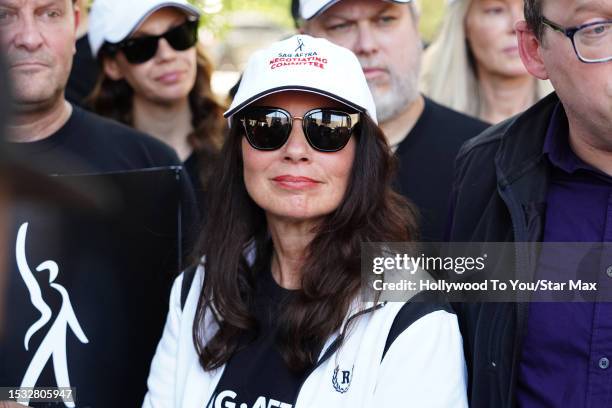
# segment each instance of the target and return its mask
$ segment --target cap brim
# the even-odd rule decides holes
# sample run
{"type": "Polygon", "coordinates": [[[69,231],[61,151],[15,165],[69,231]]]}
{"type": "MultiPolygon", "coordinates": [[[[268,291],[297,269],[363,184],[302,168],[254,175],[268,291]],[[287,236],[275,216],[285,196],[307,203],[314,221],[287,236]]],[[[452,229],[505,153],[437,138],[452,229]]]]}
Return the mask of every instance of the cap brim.
{"type": "Polygon", "coordinates": [[[183,4],[171,2],[167,2],[156,5],[145,13],[139,16],[133,16],[136,18],[131,23],[122,25],[127,29],[123,32],[119,32],[116,38],[109,39],[109,42],[117,43],[131,36],[140,26],[144,21],[154,13],[161,9],[169,7],[177,8],[196,18],[200,18],[201,14],[199,10],[194,6],[187,4],[183,4]]]}
{"type": "Polygon", "coordinates": [[[332,93],[312,87],[287,85],[279,87],[272,88],[251,97],[242,102],[224,113],[224,118],[229,118],[237,113],[249,105],[269,95],[286,91],[295,91],[306,92],[316,94],[330,98],[358,111],[363,113],[367,113],[366,109],[332,93]]]}

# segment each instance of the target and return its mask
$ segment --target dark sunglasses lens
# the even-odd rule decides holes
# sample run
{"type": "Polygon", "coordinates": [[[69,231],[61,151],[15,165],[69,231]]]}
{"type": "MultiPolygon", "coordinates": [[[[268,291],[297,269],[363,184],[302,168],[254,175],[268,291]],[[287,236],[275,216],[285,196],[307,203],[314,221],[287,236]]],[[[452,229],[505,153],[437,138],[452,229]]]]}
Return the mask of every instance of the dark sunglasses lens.
{"type": "Polygon", "coordinates": [[[253,109],[246,112],[242,120],[249,143],[255,148],[261,150],[273,150],[278,149],[284,145],[291,131],[290,117],[284,112],[279,110],[269,109],[253,109]]]}
{"type": "Polygon", "coordinates": [[[128,61],[133,64],[138,64],[143,63],[153,58],[157,51],[158,43],[158,37],[144,37],[142,38],[135,38],[129,40],[122,45],[121,49],[128,61]]]}
{"type": "MultiPolygon", "coordinates": [[[[151,37],[134,38],[128,40],[122,44],[121,49],[129,62],[133,64],[140,64],[149,60],[154,57],[157,51],[160,37],[150,36],[151,37]]],[[[166,39],[172,48],[178,51],[183,51],[192,47],[196,44],[198,36],[198,20],[194,21],[188,21],[170,30],[161,36],[166,39]]]]}
{"type": "Polygon", "coordinates": [[[307,137],[313,147],[318,150],[326,152],[333,152],[341,150],[349,141],[352,131],[351,117],[347,113],[323,109],[309,113],[304,119],[304,129],[307,137]]]}
{"type": "Polygon", "coordinates": [[[192,47],[196,44],[198,36],[197,32],[198,25],[198,21],[189,21],[167,32],[164,37],[173,48],[178,51],[183,51],[188,49],[192,47]]]}

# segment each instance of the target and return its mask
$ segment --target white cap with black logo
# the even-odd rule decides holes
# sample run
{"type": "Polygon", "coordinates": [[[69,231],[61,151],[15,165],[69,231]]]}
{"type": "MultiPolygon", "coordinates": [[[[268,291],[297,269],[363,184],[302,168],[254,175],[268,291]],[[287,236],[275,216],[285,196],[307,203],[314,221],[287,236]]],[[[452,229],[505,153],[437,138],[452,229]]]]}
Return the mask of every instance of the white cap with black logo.
{"type": "Polygon", "coordinates": [[[200,18],[200,11],[186,0],[95,0],[92,6],[89,17],[89,25],[88,38],[93,54],[95,58],[105,42],[113,43],[117,43],[129,37],[140,25],[145,20],[153,13],[165,7],[175,7],[196,18],[200,18]]]}
{"type": "MultiPolygon", "coordinates": [[[[300,0],[300,17],[305,20],[309,20],[319,15],[328,9],[332,6],[341,0],[300,0]]],[[[386,0],[386,1],[398,3],[409,3],[413,0],[386,0]]]]}
{"type": "Polygon", "coordinates": [[[267,48],[256,52],[250,57],[235,97],[229,109],[223,116],[229,118],[248,105],[268,95],[289,90],[309,92],[322,95],[342,103],[358,111],[366,113],[376,122],[376,110],[374,101],[361,66],[357,58],[350,50],[332,43],[325,39],[312,37],[307,35],[296,35],[288,39],[273,44],[267,48]]]}

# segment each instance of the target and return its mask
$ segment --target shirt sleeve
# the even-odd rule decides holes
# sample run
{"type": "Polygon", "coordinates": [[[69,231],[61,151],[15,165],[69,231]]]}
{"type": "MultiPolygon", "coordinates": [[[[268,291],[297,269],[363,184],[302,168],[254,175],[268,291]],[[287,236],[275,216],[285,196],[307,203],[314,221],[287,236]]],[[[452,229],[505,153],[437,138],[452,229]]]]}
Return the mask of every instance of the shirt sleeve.
{"type": "Polygon", "coordinates": [[[148,391],[143,402],[143,408],[169,408],[174,406],[175,399],[177,372],[176,373],[177,360],[177,356],[182,315],[181,303],[180,300],[183,275],[182,273],[175,281],[172,288],[170,298],[169,310],[166,322],[161,339],[157,347],[156,352],[153,358],[149,375],[147,382],[148,391]]]}
{"type": "Polygon", "coordinates": [[[377,407],[397,408],[401,406],[435,408],[467,408],[467,375],[461,335],[459,329],[456,316],[445,311],[435,311],[424,316],[405,329],[391,345],[381,364],[381,371],[377,381],[374,399],[377,407]]]}

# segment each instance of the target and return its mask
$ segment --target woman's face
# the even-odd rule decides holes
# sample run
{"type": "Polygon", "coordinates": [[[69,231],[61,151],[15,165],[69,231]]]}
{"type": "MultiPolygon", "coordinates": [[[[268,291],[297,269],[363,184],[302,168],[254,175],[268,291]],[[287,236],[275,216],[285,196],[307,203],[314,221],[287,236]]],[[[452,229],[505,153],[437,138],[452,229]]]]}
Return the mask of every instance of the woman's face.
{"type": "MultiPolygon", "coordinates": [[[[185,100],[194,86],[196,78],[196,50],[195,46],[183,51],[174,50],[164,38],[159,39],[157,53],[149,60],[140,64],[133,64],[127,61],[124,54],[120,51],[112,58],[106,58],[104,62],[105,73],[114,80],[125,79],[133,89],[136,97],[158,104],[165,104],[185,100]]],[[[130,38],[160,35],[185,22],[187,18],[185,14],[176,8],[168,7],[159,10],[146,19],[130,38]]]]}
{"type": "MultiPolygon", "coordinates": [[[[341,151],[330,153],[316,151],[308,144],[302,129],[302,121],[294,119],[293,126],[288,140],[280,149],[271,151],[263,151],[254,149],[243,136],[242,143],[242,154],[244,166],[244,177],[246,188],[250,196],[266,213],[267,217],[292,221],[315,221],[337,209],[345,194],[350,176],[354,159],[356,142],[353,135],[341,151]]],[[[292,117],[300,117],[312,109],[326,107],[344,109],[344,105],[322,96],[301,92],[289,91],[271,95],[257,102],[256,105],[282,108],[289,112],[292,117]]]]}
{"type": "Polygon", "coordinates": [[[475,58],[478,69],[486,71],[490,74],[505,77],[514,77],[528,74],[520,59],[514,25],[517,21],[523,19],[523,0],[472,0],[466,16],[465,25],[466,38],[475,58]]]}

